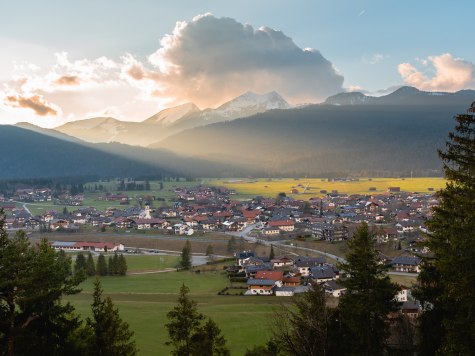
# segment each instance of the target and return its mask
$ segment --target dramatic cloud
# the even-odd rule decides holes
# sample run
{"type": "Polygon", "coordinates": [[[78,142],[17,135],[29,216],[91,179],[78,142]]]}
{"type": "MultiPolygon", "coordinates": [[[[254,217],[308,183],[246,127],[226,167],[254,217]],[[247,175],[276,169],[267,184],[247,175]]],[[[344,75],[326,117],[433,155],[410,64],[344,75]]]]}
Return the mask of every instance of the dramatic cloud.
{"type": "Polygon", "coordinates": [[[195,18],[190,22],[178,22],[172,34],[161,39],[162,47],[149,57],[150,62],[157,68],[156,72],[145,74],[142,67],[132,66],[127,73],[136,80],[153,79],[162,86],[157,93],[171,97],[180,95],[200,105],[214,105],[218,102],[229,99],[249,90],[260,92],[275,90],[291,101],[319,101],[342,90],[343,77],[337,73],[333,65],[316,50],[299,48],[292,40],[280,31],[265,27],[255,30],[251,25],[244,25],[230,18],[219,18],[206,14],[195,18]]]}
{"type": "Polygon", "coordinates": [[[38,116],[49,116],[47,115],[56,116],[59,110],[53,107],[55,106],[45,101],[44,98],[39,95],[35,95],[28,97],[17,95],[12,95],[5,98],[5,104],[12,107],[24,108],[33,110],[38,116]]]}
{"type": "Polygon", "coordinates": [[[318,102],[342,90],[343,78],[331,63],[316,50],[298,47],[291,38],[279,31],[265,27],[257,29],[240,23],[230,18],[218,18],[208,14],[196,17],[189,22],[178,22],[172,33],[163,37],[160,42],[160,47],[145,60],[128,53],[115,60],[104,57],[92,59],[69,59],[67,52],[55,53],[53,63],[49,65],[24,62],[15,64],[11,78],[0,85],[0,120],[4,123],[16,122],[15,118],[25,120],[46,126],[67,121],[87,118],[93,115],[112,115],[121,120],[141,121],[166,107],[190,101],[201,107],[215,107],[247,91],[262,93],[276,90],[291,103],[318,102]],[[50,116],[49,123],[45,124],[44,116],[50,116]]]}
{"type": "Polygon", "coordinates": [[[451,54],[447,53],[439,56],[431,56],[426,60],[419,60],[424,70],[422,72],[409,63],[403,63],[398,66],[399,72],[406,84],[413,86],[421,90],[432,91],[448,91],[452,92],[464,89],[475,89],[475,65],[472,63],[459,58],[454,58],[451,54]],[[428,76],[431,72],[435,73],[431,76],[428,76]]]}

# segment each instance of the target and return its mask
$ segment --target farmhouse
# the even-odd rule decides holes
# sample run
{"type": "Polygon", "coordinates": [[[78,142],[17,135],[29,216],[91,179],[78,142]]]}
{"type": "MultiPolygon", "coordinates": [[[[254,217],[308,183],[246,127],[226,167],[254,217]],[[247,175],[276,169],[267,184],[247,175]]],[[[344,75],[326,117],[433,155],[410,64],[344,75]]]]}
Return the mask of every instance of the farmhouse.
{"type": "Polygon", "coordinates": [[[56,241],[51,245],[55,250],[76,251],[88,251],[105,252],[109,252],[124,251],[124,244],[117,244],[109,242],[74,242],[56,241]]]}
{"type": "Polygon", "coordinates": [[[410,272],[419,273],[420,271],[420,266],[421,260],[420,258],[415,256],[411,256],[401,255],[402,256],[398,256],[391,261],[390,264],[396,271],[406,272],[410,272]]]}

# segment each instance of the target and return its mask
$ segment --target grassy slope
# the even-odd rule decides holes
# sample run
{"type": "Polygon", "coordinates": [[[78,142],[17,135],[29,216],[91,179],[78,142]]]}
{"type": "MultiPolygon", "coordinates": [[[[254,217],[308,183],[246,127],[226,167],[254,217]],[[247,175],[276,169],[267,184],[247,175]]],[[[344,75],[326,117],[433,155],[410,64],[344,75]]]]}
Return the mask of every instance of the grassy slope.
{"type": "MultiPolygon", "coordinates": [[[[199,311],[216,321],[228,341],[228,345],[233,355],[242,355],[248,347],[264,343],[268,336],[268,321],[274,305],[283,301],[281,298],[269,297],[261,297],[253,298],[238,296],[219,296],[215,294],[227,284],[227,278],[219,273],[194,274],[187,272],[172,272],[150,275],[141,275],[122,277],[103,277],[101,281],[106,295],[111,296],[123,319],[130,323],[132,330],[134,330],[141,355],[168,355],[170,351],[164,344],[167,339],[165,325],[167,321],[166,314],[176,303],[176,299],[180,286],[184,283],[191,289],[191,298],[198,302],[199,311]]],[[[83,293],[69,298],[82,316],[88,316],[91,300],[92,285],[93,279],[89,278],[83,285],[83,293]]]]}

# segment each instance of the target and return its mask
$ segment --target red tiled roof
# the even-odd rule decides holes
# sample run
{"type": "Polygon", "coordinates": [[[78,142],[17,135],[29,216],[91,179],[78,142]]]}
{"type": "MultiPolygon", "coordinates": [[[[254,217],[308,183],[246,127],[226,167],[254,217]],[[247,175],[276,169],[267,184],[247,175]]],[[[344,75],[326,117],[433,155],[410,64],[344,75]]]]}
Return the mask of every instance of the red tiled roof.
{"type": "Polygon", "coordinates": [[[281,271],[272,271],[268,270],[270,271],[258,271],[256,274],[255,279],[268,279],[278,281],[282,281],[283,277],[283,272],[281,271]]]}

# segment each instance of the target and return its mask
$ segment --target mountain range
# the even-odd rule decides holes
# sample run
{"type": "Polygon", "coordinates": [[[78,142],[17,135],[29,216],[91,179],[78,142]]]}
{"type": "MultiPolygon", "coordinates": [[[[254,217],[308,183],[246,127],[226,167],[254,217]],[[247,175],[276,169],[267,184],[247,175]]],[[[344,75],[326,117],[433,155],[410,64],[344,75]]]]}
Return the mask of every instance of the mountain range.
{"type": "Polygon", "coordinates": [[[148,174],[166,174],[192,176],[284,176],[311,175],[315,176],[356,174],[363,175],[403,175],[412,172],[417,175],[441,175],[441,164],[436,150],[443,147],[448,133],[454,126],[453,115],[464,112],[475,98],[475,91],[465,90],[454,93],[427,93],[410,87],[403,87],[388,95],[377,98],[360,93],[341,93],[327,99],[324,103],[291,108],[287,102],[274,92],[263,95],[247,93],[214,109],[201,110],[191,103],[164,110],[142,122],[119,121],[112,118],[97,118],[69,123],[54,130],[43,129],[23,122],[14,127],[3,126],[0,132],[0,146],[7,155],[0,162],[0,177],[41,177],[95,173],[104,176],[138,176],[148,174]]]}
{"type": "Polygon", "coordinates": [[[286,109],[291,106],[278,94],[274,92],[261,95],[248,92],[214,109],[200,110],[193,102],[166,109],[141,122],[122,121],[109,117],[100,117],[70,122],[55,128],[56,131],[93,143],[104,142],[116,142],[139,146],[148,146],[183,130],[214,123],[246,117],[273,109],[286,109]]]}

